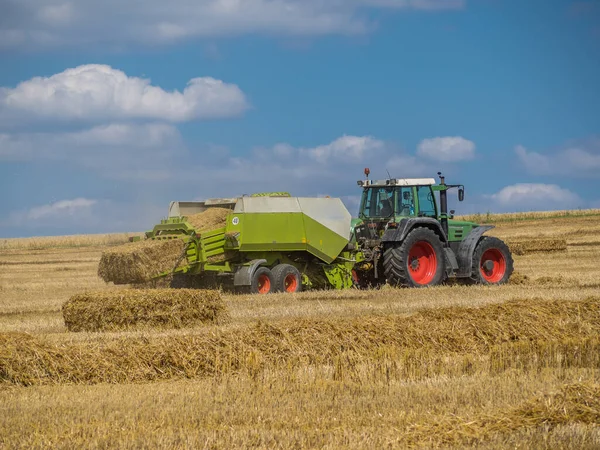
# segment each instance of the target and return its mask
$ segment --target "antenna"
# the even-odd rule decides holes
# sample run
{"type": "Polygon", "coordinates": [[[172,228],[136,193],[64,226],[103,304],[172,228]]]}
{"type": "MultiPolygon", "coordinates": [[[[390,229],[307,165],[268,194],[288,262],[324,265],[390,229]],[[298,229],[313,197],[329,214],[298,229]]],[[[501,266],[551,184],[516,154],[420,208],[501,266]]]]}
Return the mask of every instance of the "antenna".
{"type": "Polygon", "coordinates": [[[388,179],[391,179],[391,176],[388,169],[386,167],[387,176],[388,174],[388,179]]]}

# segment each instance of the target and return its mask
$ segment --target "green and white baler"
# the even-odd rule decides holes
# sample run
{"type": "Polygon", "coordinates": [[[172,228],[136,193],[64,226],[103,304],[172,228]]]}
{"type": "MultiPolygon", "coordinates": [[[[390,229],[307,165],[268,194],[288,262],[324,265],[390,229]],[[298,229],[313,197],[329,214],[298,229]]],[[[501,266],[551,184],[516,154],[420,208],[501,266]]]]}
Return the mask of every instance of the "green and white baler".
{"type": "MultiPolygon", "coordinates": [[[[336,198],[311,198],[282,196],[261,195],[199,202],[172,202],[170,206],[170,216],[145,234],[148,239],[182,239],[186,242],[185,253],[174,272],[179,283],[189,281],[200,285],[203,278],[212,282],[219,280],[225,284],[229,281],[237,288],[260,293],[275,291],[296,292],[303,288],[332,286],[338,289],[352,287],[354,282],[352,271],[355,263],[360,261],[361,254],[351,250],[351,216],[341,200],[336,198]],[[231,213],[227,216],[225,226],[197,234],[193,226],[186,220],[188,215],[201,212],[211,207],[231,208],[231,213]]],[[[160,276],[167,276],[172,272],[165,272],[160,276]]]]}

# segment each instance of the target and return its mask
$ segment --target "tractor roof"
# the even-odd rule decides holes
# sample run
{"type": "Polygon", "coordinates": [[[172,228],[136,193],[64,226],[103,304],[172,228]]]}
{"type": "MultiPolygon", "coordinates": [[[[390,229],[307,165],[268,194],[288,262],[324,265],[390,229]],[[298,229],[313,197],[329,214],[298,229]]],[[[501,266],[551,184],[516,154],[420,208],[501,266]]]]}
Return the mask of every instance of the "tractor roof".
{"type": "Polygon", "coordinates": [[[401,179],[397,178],[396,179],[378,180],[366,180],[358,183],[364,187],[371,186],[418,186],[435,185],[435,179],[431,178],[405,178],[401,179]]]}

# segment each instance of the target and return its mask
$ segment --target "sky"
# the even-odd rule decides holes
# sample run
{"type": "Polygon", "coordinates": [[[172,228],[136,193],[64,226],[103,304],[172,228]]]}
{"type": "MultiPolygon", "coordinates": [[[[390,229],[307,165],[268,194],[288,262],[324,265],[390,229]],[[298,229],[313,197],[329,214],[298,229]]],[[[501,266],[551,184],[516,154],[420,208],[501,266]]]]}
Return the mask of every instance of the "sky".
{"type": "Polygon", "coordinates": [[[356,216],[364,167],[370,167],[372,178],[434,177],[442,170],[448,183],[466,185],[465,202],[450,202],[458,213],[600,208],[600,0],[170,0],[78,0],[0,0],[0,237],[146,231],[167,214],[170,200],[188,201],[272,191],[289,191],[293,196],[338,196],[356,216]]]}

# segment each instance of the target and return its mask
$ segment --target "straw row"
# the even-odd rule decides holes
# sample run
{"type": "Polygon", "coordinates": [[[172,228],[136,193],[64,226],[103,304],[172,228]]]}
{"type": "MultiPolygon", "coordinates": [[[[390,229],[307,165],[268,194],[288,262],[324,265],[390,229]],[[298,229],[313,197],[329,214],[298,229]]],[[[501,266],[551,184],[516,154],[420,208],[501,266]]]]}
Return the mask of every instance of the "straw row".
{"type": "Polygon", "coordinates": [[[545,276],[532,278],[515,270],[511,276],[509,283],[516,285],[524,285],[547,286],[579,286],[580,284],[578,280],[573,278],[561,276],[545,276]]]}
{"type": "Polygon", "coordinates": [[[54,344],[26,335],[0,334],[0,379],[6,382],[25,385],[64,383],[115,383],[152,381],[176,378],[197,378],[237,372],[257,372],[266,368],[291,368],[312,365],[350,366],[383,358],[387,362],[401,360],[401,356],[434,358],[443,355],[472,355],[474,360],[489,354],[495,346],[520,342],[557,341],[577,341],[596,338],[600,332],[600,298],[590,298],[584,301],[569,301],[519,300],[477,308],[448,308],[419,312],[409,317],[393,316],[344,319],[300,320],[276,325],[261,323],[243,328],[183,335],[108,338],[82,342],[54,344]]]}
{"type": "Polygon", "coordinates": [[[541,252],[546,252],[565,251],[567,248],[567,243],[565,239],[547,239],[541,238],[539,239],[517,240],[509,240],[507,243],[511,251],[515,255],[520,256],[532,253],[541,252]]]}
{"type": "Polygon", "coordinates": [[[429,447],[451,446],[460,444],[465,445],[483,442],[493,436],[500,434],[507,434],[522,429],[533,429],[544,425],[546,437],[557,426],[577,423],[582,424],[600,424],[600,384],[582,382],[562,385],[558,392],[538,396],[524,403],[518,407],[498,412],[489,416],[470,420],[454,416],[439,418],[437,421],[411,425],[402,436],[402,440],[409,446],[421,446],[427,443],[429,447]]]}

